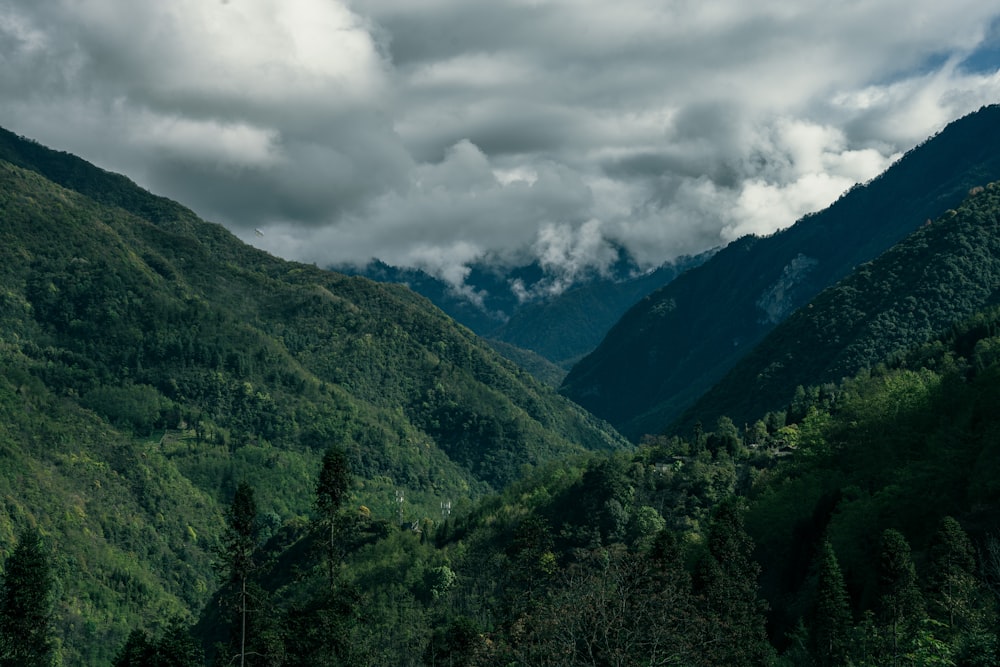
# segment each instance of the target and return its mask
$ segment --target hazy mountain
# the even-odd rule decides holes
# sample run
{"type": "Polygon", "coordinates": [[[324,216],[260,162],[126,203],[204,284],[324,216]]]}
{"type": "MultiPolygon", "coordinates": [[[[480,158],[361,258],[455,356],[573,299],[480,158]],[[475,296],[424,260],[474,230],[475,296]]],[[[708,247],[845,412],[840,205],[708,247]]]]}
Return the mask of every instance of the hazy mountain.
{"type": "Polygon", "coordinates": [[[409,290],[280,260],[241,243],[222,227],[202,221],[190,211],[74,157],[3,132],[0,137],[0,458],[0,541],[6,549],[21,525],[36,525],[57,550],[62,651],[67,664],[105,664],[136,621],[159,623],[196,614],[214,588],[213,552],[223,524],[221,511],[239,480],[254,483],[262,497],[261,512],[272,531],[310,511],[320,456],[332,443],[346,447],[357,483],[353,499],[384,515],[415,519],[437,513],[440,501],[463,503],[515,480],[524,468],[591,450],[626,447],[619,435],[503,358],[424,299],[409,290]],[[405,505],[398,505],[395,491],[405,491],[405,505]]]}
{"type": "Polygon", "coordinates": [[[604,275],[594,272],[575,277],[569,285],[560,284],[537,263],[512,268],[486,262],[473,264],[461,291],[419,269],[394,267],[375,260],[362,269],[342,268],[345,272],[360,275],[382,282],[400,283],[425,296],[456,320],[484,337],[530,351],[567,370],[580,358],[594,349],[615,322],[632,306],[644,296],[668,283],[686,270],[707,261],[714,250],[692,257],[682,257],[650,271],[644,271],[621,249],[618,261],[604,275]]]}
{"type": "Polygon", "coordinates": [[[914,230],[960,202],[972,187],[1000,179],[1000,108],[992,106],[962,118],[904,156],[886,172],[869,183],[855,187],[824,211],[807,216],[788,229],[763,238],[750,236],[735,241],[706,262],[641,301],[616,324],[596,350],[575,366],[565,380],[561,391],[631,436],[663,429],[715,383],[780,322],[822,290],[848,274],[855,267],[874,258],[914,230]]]}

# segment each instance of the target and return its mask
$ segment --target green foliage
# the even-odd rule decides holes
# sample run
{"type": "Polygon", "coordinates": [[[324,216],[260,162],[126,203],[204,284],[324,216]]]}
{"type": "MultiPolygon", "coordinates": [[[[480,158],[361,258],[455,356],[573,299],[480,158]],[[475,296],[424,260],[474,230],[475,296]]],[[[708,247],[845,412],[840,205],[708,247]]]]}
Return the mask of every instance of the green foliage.
{"type": "Polygon", "coordinates": [[[811,622],[810,644],[815,661],[824,667],[846,664],[852,619],[847,590],[841,570],[832,546],[829,542],[824,542],[820,555],[816,587],[813,604],[811,622]]]}
{"type": "Polygon", "coordinates": [[[883,639],[880,649],[885,658],[893,664],[898,664],[903,653],[911,648],[906,641],[915,638],[916,629],[925,618],[924,603],[918,587],[916,571],[911,558],[910,547],[904,536],[898,530],[886,529],[882,535],[876,570],[879,596],[877,606],[883,639]]]}
{"type": "Polygon", "coordinates": [[[994,345],[1000,313],[991,308],[952,326],[937,338],[896,357],[893,362],[862,373],[820,393],[806,390],[804,404],[784,414],[800,432],[799,449],[773,473],[763,474],[755,484],[748,525],[757,542],[766,597],[783,602],[772,619],[777,632],[788,632],[805,612],[811,579],[804,565],[828,538],[836,551],[854,608],[860,619],[851,651],[854,660],[914,660],[909,655],[925,651],[925,660],[953,660],[960,664],[989,664],[995,657],[995,635],[988,628],[996,619],[995,601],[985,596],[985,563],[977,562],[975,543],[960,526],[972,525],[981,544],[995,532],[996,489],[988,480],[997,470],[996,434],[1000,432],[995,408],[1000,380],[996,365],[976,354],[994,345]],[[919,612],[921,591],[926,600],[926,613],[919,612]]]}
{"type": "MultiPolygon", "coordinates": [[[[735,419],[712,414],[685,435],[650,436],[634,451],[602,423],[547,390],[409,292],[278,260],[248,248],[184,210],[39,148],[20,146],[21,168],[0,164],[0,454],[0,544],[12,544],[21,525],[58,537],[50,562],[51,645],[67,664],[219,664],[414,666],[422,664],[767,664],[784,648],[783,659],[835,664],[996,664],[997,568],[997,510],[1000,493],[1000,310],[982,309],[981,286],[992,279],[992,259],[978,254],[973,228],[993,225],[1000,192],[987,187],[964,207],[913,237],[940,241],[945,261],[917,245],[888,253],[901,276],[911,260],[936,277],[913,311],[952,301],[916,318],[925,324],[979,309],[971,319],[904,331],[875,316],[877,346],[851,339],[851,356],[885,361],[838,383],[819,372],[783,387],[787,408],[735,419]],[[57,188],[37,173],[59,173],[94,196],[57,188]],[[101,181],[113,184],[117,210],[97,204],[101,181]]],[[[843,316],[861,322],[873,296],[850,294],[843,316]]],[[[789,377],[779,359],[760,379],[789,377]]],[[[16,549],[5,564],[5,588],[17,570],[16,549]]],[[[871,264],[863,280],[879,286],[880,264],[871,264]]],[[[0,646],[8,660],[15,632],[7,628],[0,646]]],[[[679,304],[660,303],[661,316],[679,304]]]]}
{"type": "MultiPolygon", "coordinates": [[[[254,570],[258,568],[257,553],[258,514],[253,487],[245,481],[239,483],[231,503],[226,511],[227,526],[223,536],[219,557],[224,576],[232,587],[232,605],[236,616],[232,624],[234,649],[240,667],[246,664],[248,649],[248,632],[251,628],[252,618],[260,613],[261,595],[252,590],[249,579],[254,570]]],[[[256,633],[250,633],[251,643],[256,637],[256,633]]]]}
{"type": "Polygon", "coordinates": [[[731,500],[720,504],[713,513],[707,536],[707,550],[697,570],[696,589],[700,594],[704,617],[707,623],[707,640],[703,647],[705,664],[765,665],[772,658],[772,649],[767,639],[764,613],[768,607],[760,596],[758,581],[761,567],[752,559],[753,542],[744,529],[742,513],[736,502],[731,500]]]}
{"type": "Polygon", "coordinates": [[[204,665],[204,652],[183,624],[174,621],[157,637],[152,638],[143,630],[138,628],[129,633],[128,637],[112,663],[112,667],[199,667],[204,665]]]}
{"type": "Polygon", "coordinates": [[[53,600],[54,584],[48,554],[35,527],[28,527],[20,532],[17,545],[4,564],[2,594],[0,601],[0,665],[7,667],[48,667],[57,663],[58,653],[53,627],[53,600]]]}

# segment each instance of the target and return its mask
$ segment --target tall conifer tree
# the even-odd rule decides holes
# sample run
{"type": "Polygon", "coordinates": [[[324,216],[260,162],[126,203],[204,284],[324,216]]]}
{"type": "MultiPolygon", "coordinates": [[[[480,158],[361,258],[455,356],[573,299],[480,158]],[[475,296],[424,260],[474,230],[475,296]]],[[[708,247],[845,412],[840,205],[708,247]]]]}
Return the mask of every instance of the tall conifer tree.
{"type": "Polygon", "coordinates": [[[767,605],[759,595],[758,582],[760,567],[752,558],[753,542],[744,529],[742,513],[735,498],[720,504],[713,514],[708,533],[708,553],[699,566],[698,578],[705,623],[702,640],[701,657],[703,664],[764,665],[772,659],[772,649],[768,641],[765,628],[767,605]]]}
{"type": "Polygon", "coordinates": [[[329,449],[324,455],[317,485],[315,506],[320,524],[326,531],[326,552],[329,582],[332,588],[339,561],[339,551],[337,542],[338,516],[341,508],[347,499],[351,481],[349,466],[345,449],[336,446],[329,449]]]}
{"type": "Polygon", "coordinates": [[[56,654],[52,619],[53,607],[53,580],[48,558],[37,530],[31,526],[21,531],[17,546],[6,562],[3,575],[2,599],[0,599],[0,667],[47,667],[55,662],[56,654]]]}
{"type": "Polygon", "coordinates": [[[959,626],[968,625],[972,618],[976,606],[975,597],[977,587],[975,550],[970,540],[958,522],[953,517],[944,517],[929,546],[929,569],[927,579],[928,604],[930,612],[953,631],[957,631],[959,626]]]}
{"type": "Polygon", "coordinates": [[[917,584],[915,567],[912,561],[909,543],[901,533],[894,529],[886,529],[882,534],[881,545],[877,567],[879,594],[879,617],[885,639],[886,664],[898,665],[911,641],[915,637],[919,623],[925,617],[924,602],[917,584]]]}
{"type": "Polygon", "coordinates": [[[227,527],[223,537],[222,560],[229,583],[236,588],[239,623],[239,665],[243,667],[246,663],[248,634],[248,618],[250,611],[250,576],[256,566],[255,555],[257,536],[257,509],[253,487],[245,481],[238,485],[231,504],[226,511],[227,527]]]}
{"type": "Polygon", "coordinates": [[[813,609],[813,615],[811,627],[811,641],[815,659],[823,667],[829,667],[846,664],[848,643],[851,626],[851,613],[844,579],[832,545],[828,542],[824,542],[819,557],[818,578],[813,609]]]}

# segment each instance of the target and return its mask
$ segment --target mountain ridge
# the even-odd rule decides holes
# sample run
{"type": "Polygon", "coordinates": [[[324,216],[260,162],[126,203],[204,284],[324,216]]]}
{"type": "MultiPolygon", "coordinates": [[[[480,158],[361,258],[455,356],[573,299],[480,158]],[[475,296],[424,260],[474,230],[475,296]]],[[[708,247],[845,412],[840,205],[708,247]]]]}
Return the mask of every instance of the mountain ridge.
{"type": "Polygon", "coordinates": [[[700,419],[725,414],[742,424],[790,402],[797,386],[835,382],[890,359],[896,354],[923,344],[953,324],[1000,303],[1000,233],[995,212],[1000,209],[1000,182],[973,189],[962,204],[913,232],[910,236],[817,295],[806,307],[798,310],[777,326],[684,414],[676,428],[687,428],[700,419]]]}

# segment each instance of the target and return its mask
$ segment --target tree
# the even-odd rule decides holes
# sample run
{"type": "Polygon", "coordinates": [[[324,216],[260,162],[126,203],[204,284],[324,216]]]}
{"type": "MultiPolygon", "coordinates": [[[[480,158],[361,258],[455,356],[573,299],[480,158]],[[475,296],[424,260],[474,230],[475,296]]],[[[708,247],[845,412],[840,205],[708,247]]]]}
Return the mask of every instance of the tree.
{"type": "Polygon", "coordinates": [[[484,638],[481,630],[473,620],[463,616],[459,616],[450,622],[448,626],[435,629],[424,653],[424,664],[445,667],[465,667],[489,664],[486,659],[488,652],[488,645],[484,638]]]}
{"type": "Polygon", "coordinates": [[[545,585],[556,569],[557,565],[551,528],[547,519],[537,514],[533,513],[525,517],[516,528],[509,550],[510,562],[509,572],[510,582],[509,590],[513,592],[510,602],[515,610],[530,606],[539,590],[544,590],[545,585]]]}
{"type": "Polygon", "coordinates": [[[996,636],[993,630],[995,619],[992,611],[993,605],[987,604],[985,587],[977,577],[977,560],[974,548],[966,533],[953,517],[944,517],[928,547],[928,569],[926,579],[926,593],[928,609],[932,617],[943,626],[943,634],[956,651],[960,664],[978,665],[996,663],[996,636]]]}
{"type": "Polygon", "coordinates": [[[977,587],[975,551],[970,540],[958,522],[953,517],[944,517],[928,548],[929,566],[927,577],[928,607],[934,616],[954,631],[961,625],[969,625],[976,605],[974,599],[977,587]]]}
{"type": "Polygon", "coordinates": [[[154,647],[147,633],[143,629],[137,628],[130,632],[125,643],[119,651],[112,663],[112,667],[144,667],[152,663],[154,651],[154,647]]]}
{"type": "Polygon", "coordinates": [[[188,627],[179,622],[172,622],[153,645],[153,660],[146,666],[159,667],[201,667],[204,663],[204,654],[200,645],[192,636],[188,627]]]}
{"type": "Polygon", "coordinates": [[[767,639],[765,625],[767,606],[758,593],[758,581],[760,566],[752,559],[753,543],[744,528],[742,513],[736,499],[728,499],[718,506],[712,516],[707,538],[708,552],[699,564],[696,590],[700,595],[703,625],[700,654],[701,664],[719,665],[723,664],[766,665],[772,656],[772,649],[767,639]]]}
{"type": "Polygon", "coordinates": [[[696,665],[692,644],[694,612],[692,608],[690,582],[672,542],[660,539],[649,554],[630,552],[620,545],[590,551],[560,574],[558,585],[552,587],[531,611],[513,624],[511,632],[511,662],[543,666],[572,665],[599,667],[607,665],[696,665]]]}
{"type": "Polygon", "coordinates": [[[848,646],[852,622],[847,592],[843,576],[832,545],[824,541],[819,558],[818,578],[814,602],[811,629],[811,643],[815,660],[823,667],[846,664],[848,646]]]}
{"type": "Polygon", "coordinates": [[[255,558],[257,529],[257,510],[253,487],[245,481],[238,485],[231,504],[226,511],[227,526],[224,534],[221,555],[223,567],[230,584],[237,588],[237,605],[239,617],[239,663],[241,667],[245,666],[247,653],[247,626],[250,609],[250,575],[256,568],[255,558]]]}
{"type": "Polygon", "coordinates": [[[884,632],[885,642],[884,650],[889,664],[897,665],[912,639],[916,637],[920,622],[924,617],[924,603],[917,585],[917,579],[909,544],[901,533],[894,529],[886,529],[882,535],[877,571],[879,594],[879,620],[884,632]]]}
{"type": "Polygon", "coordinates": [[[21,531],[17,546],[5,564],[2,595],[0,602],[0,666],[5,667],[46,667],[53,664],[57,657],[53,626],[53,580],[48,559],[36,528],[28,527],[21,531]]]}
{"type": "Polygon", "coordinates": [[[324,455],[316,490],[315,505],[321,527],[327,530],[326,549],[329,581],[331,588],[334,582],[336,569],[339,564],[339,553],[337,537],[339,523],[338,518],[340,510],[347,499],[351,482],[350,472],[346,453],[342,447],[330,447],[324,455]]]}
{"type": "Polygon", "coordinates": [[[204,664],[204,655],[201,648],[184,625],[173,621],[158,639],[151,639],[144,630],[137,628],[131,631],[126,641],[114,659],[111,667],[199,667],[204,664]]]}

